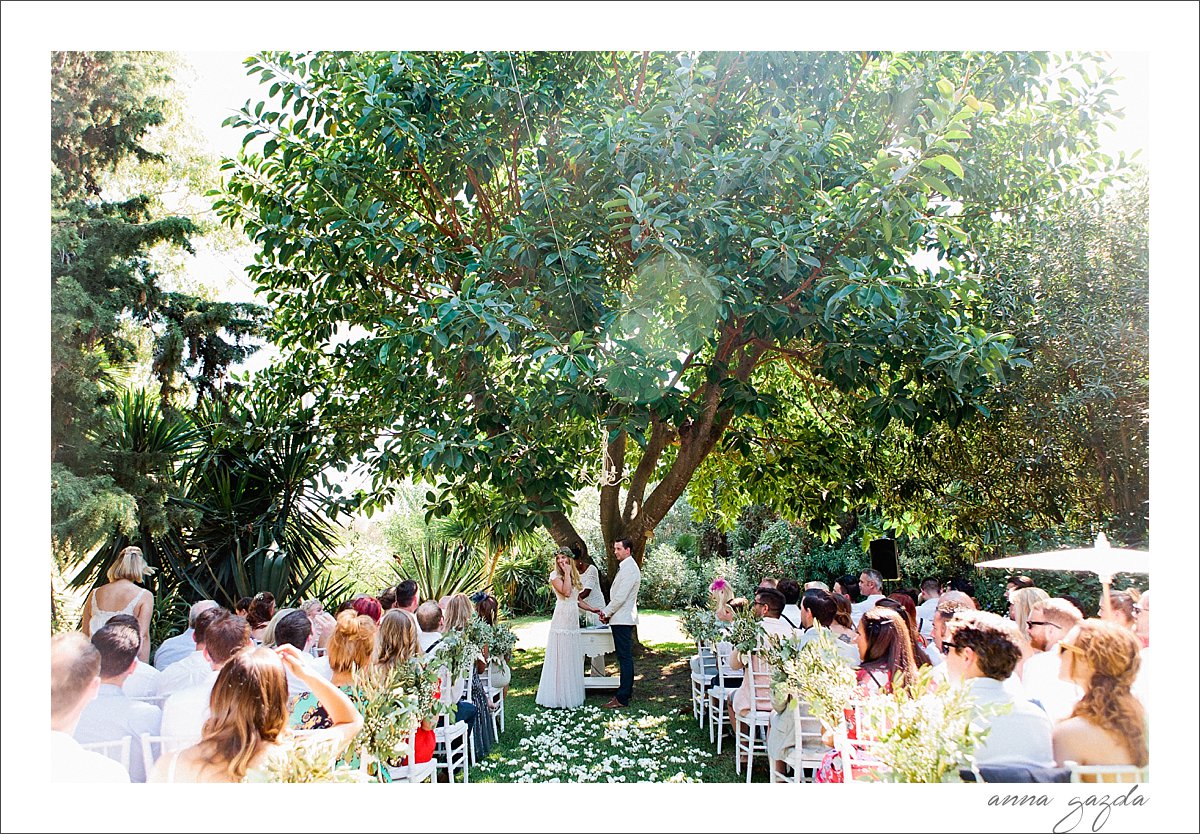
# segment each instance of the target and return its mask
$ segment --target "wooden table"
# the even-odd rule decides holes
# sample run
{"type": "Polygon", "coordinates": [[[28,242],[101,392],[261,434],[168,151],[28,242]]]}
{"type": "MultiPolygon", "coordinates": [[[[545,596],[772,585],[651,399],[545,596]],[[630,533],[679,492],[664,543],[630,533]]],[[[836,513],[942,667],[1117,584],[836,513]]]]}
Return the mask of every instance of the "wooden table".
{"type": "Polygon", "coordinates": [[[581,660],[585,665],[585,688],[596,689],[618,689],[620,684],[619,677],[609,675],[597,676],[586,673],[591,671],[589,658],[615,652],[615,648],[611,628],[607,626],[591,628],[584,628],[580,630],[581,653],[581,660]]]}

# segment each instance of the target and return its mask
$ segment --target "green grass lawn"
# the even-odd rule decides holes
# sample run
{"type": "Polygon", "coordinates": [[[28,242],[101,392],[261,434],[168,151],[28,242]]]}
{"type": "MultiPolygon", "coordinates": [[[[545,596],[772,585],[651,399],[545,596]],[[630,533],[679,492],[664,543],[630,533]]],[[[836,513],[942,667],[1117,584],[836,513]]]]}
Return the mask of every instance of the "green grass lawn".
{"type": "MultiPolygon", "coordinates": [[[[585,707],[575,710],[540,709],[534,702],[545,649],[518,650],[514,656],[506,706],[507,726],[488,758],[471,769],[471,780],[480,782],[677,781],[728,782],[743,781],[735,773],[729,738],[719,759],[708,740],[707,729],[702,729],[691,714],[689,659],[695,647],[687,643],[644,644],[642,655],[636,657],[633,701],[627,710],[604,710],[599,707],[612,696],[608,691],[590,691],[585,707]]],[[[532,617],[509,620],[515,626],[543,618],[532,617]]],[[[615,674],[615,657],[609,656],[610,673],[615,674]]],[[[755,776],[756,781],[766,780],[765,770],[755,776]]]]}

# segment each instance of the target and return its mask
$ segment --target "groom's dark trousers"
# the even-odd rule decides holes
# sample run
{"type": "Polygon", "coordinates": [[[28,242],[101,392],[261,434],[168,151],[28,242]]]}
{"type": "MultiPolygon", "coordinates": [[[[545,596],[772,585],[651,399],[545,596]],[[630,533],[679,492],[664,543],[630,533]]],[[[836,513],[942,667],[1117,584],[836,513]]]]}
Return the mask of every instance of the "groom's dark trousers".
{"type": "Polygon", "coordinates": [[[634,625],[611,625],[614,647],[620,671],[620,685],[615,695],[615,699],[623,705],[628,705],[631,698],[634,678],[633,645],[633,637],[634,625]]]}

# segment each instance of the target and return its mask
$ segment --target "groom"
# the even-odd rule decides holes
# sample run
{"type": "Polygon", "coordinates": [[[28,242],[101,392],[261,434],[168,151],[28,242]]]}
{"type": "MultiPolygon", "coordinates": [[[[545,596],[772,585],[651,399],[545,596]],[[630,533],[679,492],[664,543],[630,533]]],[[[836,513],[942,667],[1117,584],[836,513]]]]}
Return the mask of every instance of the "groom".
{"type": "Polygon", "coordinates": [[[632,647],[634,625],[638,624],[637,595],[641,580],[641,571],[632,556],[632,542],[628,539],[619,539],[612,545],[619,564],[617,574],[610,587],[610,601],[600,615],[601,622],[611,625],[615,651],[620,669],[620,684],[615,696],[603,706],[609,709],[627,707],[631,698],[634,674],[632,647]]]}

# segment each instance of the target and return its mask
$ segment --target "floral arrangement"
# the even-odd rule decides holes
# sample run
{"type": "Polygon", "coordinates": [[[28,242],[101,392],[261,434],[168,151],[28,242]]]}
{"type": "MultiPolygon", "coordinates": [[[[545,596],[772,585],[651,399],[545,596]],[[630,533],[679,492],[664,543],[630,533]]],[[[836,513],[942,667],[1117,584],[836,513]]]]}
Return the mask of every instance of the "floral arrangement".
{"type": "Polygon", "coordinates": [[[501,658],[510,659],[514,648],[517,642],[517,636],[508,625],[498,620],[491,628],[491,641],[489,645],[490,656],[501,658]]]}
{"type": "Polygon", "coordinates": [[[934,678],[932,667],[924,667],[912,676],[907,686],[893,686],[894,693],[875,693],[862,700],[859,712],[863,726],[872,728],[870,754],[884,766],[876,772],[877,778],[886,781],[910,783],[934,783],[958,780],[959,769],[972,767],[974,752],[990,730],[973,722],[981,716],[999,714],[1003,708],[991,705],[977,705],[966,686],[934,678]]]}
{"type": "Polygon", "coordinates": [[[691,608],[684,611],[680,618],[680,628],[693,640],[704,644],[711,645],[722,638],[724,624],[716,618],[714,612],[701,608],[691,608]]]}
{"type": "Polygon", "coordinates": [[[289,783],[354,782],[365,781],[366,774],[339,761],[337,744],[333,739],[321,742],[298,741],[287,747],[278,749],[269,754],[263,767],[248,771],[245,782],[289,783]]]}
{"type": "Polygon", "coordinates": [[[469,676],[473,665],[476,659],[480,654],[480,647],[470,639],[469,635],[466,631],[450,630],[441,639],[437,655],[438,659],[448,667],[452,679],[460,680],[469,676]]]}
{"type": "Polygon", "coordinates": [[[490,647],[492,639],[493,631],[492,627],[481,617],[477,613],[472,615],[465,629],[465,636],[467,640],[482,649],[490,647]]]}
{"type": "Polygon", "coordinates": [[[396,668],[396,673],[400,676],[399,683],[402,689],[416,698],[416,710],[419,720],[434,722],[441,716],[451,714],[453,707],[438,699],[439,681],[438,668],[432,664],[428,664],[421,658],[413,657],[405,664],[396,668]]]}
{"type": "Polygon", "coordinates": [[[751,608],[737,614],[730,623],[724,635],[724,639],[732,645],[734,650],[742,654],[748,654],[759,649],[763,645],[766,634],[762,627],[760,620],[755,617],[751,608]]]}
{"type": "Polygon", "coordinates": [[[353,697],[357,708],[363,719],[363,726],[352,741],[347,751],[353,767],[356,759],[364,765],[371,776],[380,781],[384,780],[383,769],[379,763],[402,758],[408,754],[419,719],[418,696],[404,689],[404,667],[395,667],[383,673],[376,669],[355,670],[353,682],[353,697]]]}
{"type": "Polygon", "coordinates": [[[858,690],[855,671],[849,662],[837,652],[830,630],[820,628],[816,637],[801,648],[797,640],[771,637],[765,658],[773,670],[773,693],[777,699],[783,700],[790,696],[808,705],[811,714],[821,720],[826,727],[832,729],[843,720],[845,707],[858,690]]]}

